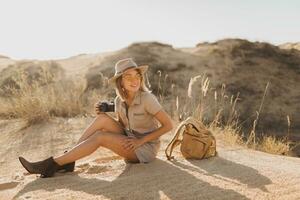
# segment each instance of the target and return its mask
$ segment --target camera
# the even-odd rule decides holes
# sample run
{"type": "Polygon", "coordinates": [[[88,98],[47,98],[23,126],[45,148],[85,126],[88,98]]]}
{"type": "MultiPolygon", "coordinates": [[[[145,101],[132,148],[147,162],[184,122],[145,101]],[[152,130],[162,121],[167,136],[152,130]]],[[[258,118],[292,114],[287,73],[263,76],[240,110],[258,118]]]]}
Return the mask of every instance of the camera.
{"type": "Polygon", "coordinates": [[[115,110],[115,106],[113,101],[102,101],[104,102],[100,102],[97,104],[97,108],[98,108],[100,112],[114,112],[115,110]]]}

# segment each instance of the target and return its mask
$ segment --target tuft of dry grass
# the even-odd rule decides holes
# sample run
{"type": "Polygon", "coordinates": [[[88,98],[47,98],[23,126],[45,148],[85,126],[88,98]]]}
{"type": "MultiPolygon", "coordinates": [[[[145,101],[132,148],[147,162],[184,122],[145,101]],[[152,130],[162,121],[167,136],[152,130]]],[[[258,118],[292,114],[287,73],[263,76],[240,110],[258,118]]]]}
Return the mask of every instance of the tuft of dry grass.
{"type": "Polygon", "coordinates": [[[230,126],[222,128],[217,126],[210,126],[209,129],[215,136],[217,136],[216,138],[221,140],[225,143],[231,146],[245,146],[245,144],[243,141],[242,137],[239,133],[238,130],[231,127],[230,126]]]}
{"type": "Polygon", "coordinates": [[[284,139],[278,139],[273,136],[264,136],[260,144],[258,149],[263,151],[266,152],[274,154],[284,155],[288,155],[288,154],[290,151],[290,144],[292,143],[284,141],[284,139]]]}

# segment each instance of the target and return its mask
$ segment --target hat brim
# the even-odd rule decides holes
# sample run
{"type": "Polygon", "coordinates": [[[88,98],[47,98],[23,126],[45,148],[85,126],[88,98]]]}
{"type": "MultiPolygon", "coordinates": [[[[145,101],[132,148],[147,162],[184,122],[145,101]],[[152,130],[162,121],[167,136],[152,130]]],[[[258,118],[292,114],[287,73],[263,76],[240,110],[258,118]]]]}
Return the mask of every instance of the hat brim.
{"type": "MultiPolygon", "coordinates": [[[[131,69],[133,68],[129,68],[125,70],[121,73],[112,77],[109,79],[108,80],[108,84],[113,85],[111,84],[115,84],[116,79],[122,75],[126,70],[131,69]]],[[[149,66],[147,65],[142,65],[135,68],[136,69],[140,69],[143,75],[146,71],[147,71],[149,66]]]]}

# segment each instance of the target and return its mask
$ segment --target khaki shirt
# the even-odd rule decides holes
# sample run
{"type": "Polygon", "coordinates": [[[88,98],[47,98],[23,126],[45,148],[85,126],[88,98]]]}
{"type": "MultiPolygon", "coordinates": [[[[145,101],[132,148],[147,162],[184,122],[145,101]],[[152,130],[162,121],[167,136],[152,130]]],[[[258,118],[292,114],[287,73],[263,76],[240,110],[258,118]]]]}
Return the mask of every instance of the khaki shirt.
{"type": "Polygon", "coordinates": [[[118,96],[114,99],[115,107],[115,113],[120,116],[122,122],[125,129],[129,129],[129,125],[132,130],[142,133],[151,132],[158,128],[159,128],[160,124],[158,120],[153,116],[163,108],[157,99],[155,95],[149,92],[145,91],[138,91],[135,96],[131,104],[128,108],[128,114],[129,122],[126,116],[126,108],[125,101],[122,101],[118,96]]]}

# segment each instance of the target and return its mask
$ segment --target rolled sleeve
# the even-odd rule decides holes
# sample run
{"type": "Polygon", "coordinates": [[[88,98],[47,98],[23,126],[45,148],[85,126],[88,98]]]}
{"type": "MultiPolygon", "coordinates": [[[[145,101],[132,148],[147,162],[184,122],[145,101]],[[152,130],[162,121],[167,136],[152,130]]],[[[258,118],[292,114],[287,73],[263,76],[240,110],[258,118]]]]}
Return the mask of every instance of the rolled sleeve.
{"type": "Polygon", "coordinates": [[[145,101],[145,110],[151,114],[154,115],[163,108],[161,104],[159,102],[154,94],[150,93],[149,92],[147,96],[146,94],[145,101]]]}

